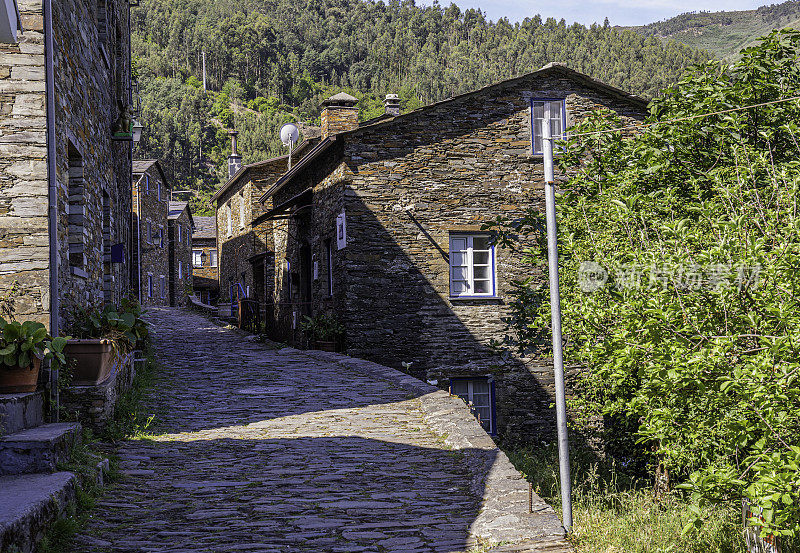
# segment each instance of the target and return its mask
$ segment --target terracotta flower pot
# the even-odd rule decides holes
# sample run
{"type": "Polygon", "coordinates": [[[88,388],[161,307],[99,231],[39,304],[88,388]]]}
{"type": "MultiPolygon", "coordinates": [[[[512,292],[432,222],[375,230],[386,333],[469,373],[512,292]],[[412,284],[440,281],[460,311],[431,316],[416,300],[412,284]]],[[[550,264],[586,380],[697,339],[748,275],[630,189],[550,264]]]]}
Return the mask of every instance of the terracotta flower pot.
{"type": "Polygon", "coordinates": [[[105,381],[109,376],[113,367],[116,354],[113,341],[106,339],[77,339],[68,341],[64,351],[68,364],[73,370],[73,377],[72,384],[77,386],[96,385],[105,381]]]}
{"type": "Polygon", "coordinates": [[[37,387],[38,379],[41,363],[40,359],[34,357],[31,365],[27,367],[8,367],[4,366],[0,367],[0,394],[35,392],[37,387]]]}
{"type": "Polygon", "coordinates": [[[315,341],[315,349],[322,350],[320,351],[335,352],[336,350],[336,342],[332,341],[315,341]]]}

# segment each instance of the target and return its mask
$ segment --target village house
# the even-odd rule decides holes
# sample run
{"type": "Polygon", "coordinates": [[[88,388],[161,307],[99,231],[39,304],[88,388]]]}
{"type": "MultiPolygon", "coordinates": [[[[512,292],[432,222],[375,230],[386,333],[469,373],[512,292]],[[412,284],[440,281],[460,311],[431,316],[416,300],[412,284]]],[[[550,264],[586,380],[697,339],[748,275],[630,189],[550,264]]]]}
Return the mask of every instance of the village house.
{"type": "Polygon", "coordinates": [[[192,236],[194,223],[190,209],[187,202],[169,202],[168,224],[169,230],[169,240],[168,244],[169,252],[169,288],[170,306],[185,306],[192,291],[192,236]]]}
{"type": "MultiPolygon", "coordinates": [[[[241,157],[237,151],[236,131],[232,135],[232,152],[229,158],[229,180],[211,197],[215,207],[218,250],[218,274],[220,305],[220,315],[227,317],[236,315],[237,300],[243,298],[253,299],[259,303],[262,318],[271,310],[271,294],[267,294],[267,283],[274,280],[271,261],[267,262],[267,255],[273,251],[268,225],[253,223],[267,208],[259,199],[270,186],[288,169],[289,156],[285,155],[247,165],[241,165],[241,157]]],[[[292,153],[292,159],[295,163],[310,150],[313,139],[300,143],[292,153]]]]}
{"type": "Polygon", "coordinates": [[[521,257],[495,244],[483,225],[501,216],[514,220],[531,207],[544,213],[542,141],[542,120],[549,116],[555,137],[599,107],[613,109],[625,124],[641,121],[646,113],[646,101],[557,64],[401,115],[396,95],[387,97],[386,116],[359,125],[355,98],[340,94],[325,101],[322,116],[323,139],[264,193],[265,212],[253,221],[254,226],[268,225],[272,235],[264,240],[271,279],[268,285],[275,307],[267,326],[275,337],[302,346],[310,342],[299,330],[303,315],[332,314],[346,330],[339,346],[349,354],[400,369],[445,388],[468,402],[486,430],[514,440],[548,439],[552,434],[554,384],[551,358],[500,356],[491,345],[505,336],[512,282],[533,276],[535,282],[546,283],[547,274],[523,262],[521,257]]]}
{"type": "Polygon", "coordinates": [[[216,217],[195,216],[194,221],[195,225],[192,235],[192,250],[193,288],[195,295],[201,303],[208,305],[216,305],[219,294],[218,254],[217,243],[217,222],[216,217]]]}
{"type": "Polygon", "coordinates": [[[14,304],[16,318],[42,321],[55,333],[64,328],[73,310],[96,302],[116,301],[130,292],[130,257],[131,165],[133,125],[130,116],[132,102],[128,0],[19,0],[4,2],[19,14],[16,32],[0,31],[0,228],[3,238],[0,244],[0,291],[7,291],[18,283],[14,304]]]}
{"type": "Polygon", "coordinates": [[[162,305],[170,305],[170,298],[168,280],[170,261],[170,250],[167,243],[167,222],[169,198],[169,185],[158,160],[133,161],[133,169],[132,240],[131,256],[133,260],[132,265],[131,290],[143,306],[162,305]]]}

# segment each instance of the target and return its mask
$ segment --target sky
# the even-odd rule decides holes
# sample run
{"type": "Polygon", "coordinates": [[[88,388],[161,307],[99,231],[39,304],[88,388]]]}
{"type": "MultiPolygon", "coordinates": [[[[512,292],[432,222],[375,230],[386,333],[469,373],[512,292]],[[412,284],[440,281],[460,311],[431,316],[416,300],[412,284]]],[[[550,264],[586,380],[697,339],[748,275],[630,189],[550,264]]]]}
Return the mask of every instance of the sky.
{"type": "MultiPolygon", "coordinates": [[[[641,25],[661,20],[689,11],[728,11],[753,9],[766,4],[778,3],[782,0],[597,0],[558,0],[554,2],[539,2],[532,0],[453,0],[461,9],[480,8],[492,21],[506,16],[512,21],[518,21],[539,13],[543,19],[553,17],[559,20],[563,18],[569,23],[576,22],[588,25],[594,22],[602,23],[607,16],[612,25],[641,25]]],[[[431,5],[433,0],[417,0],[417,5],[431,5]]],[[[445,6],[450,4],[452,0],[439,0],[440,5],[445,6]]]]}

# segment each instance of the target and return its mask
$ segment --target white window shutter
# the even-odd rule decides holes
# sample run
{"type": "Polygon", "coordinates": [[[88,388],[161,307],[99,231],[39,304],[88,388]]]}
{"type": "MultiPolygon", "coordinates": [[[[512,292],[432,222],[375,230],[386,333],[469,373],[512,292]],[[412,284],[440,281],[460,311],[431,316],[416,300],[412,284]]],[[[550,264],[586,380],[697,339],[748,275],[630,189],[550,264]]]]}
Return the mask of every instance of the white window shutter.
{"type": "Polygon", "coordinates": [[[337,215],[336,224],[336,229],[337,249],[343,249],[346,245],[347,240],[346,225],[346,220],[345,213],[343,210],[342,213],[337,215]]]}

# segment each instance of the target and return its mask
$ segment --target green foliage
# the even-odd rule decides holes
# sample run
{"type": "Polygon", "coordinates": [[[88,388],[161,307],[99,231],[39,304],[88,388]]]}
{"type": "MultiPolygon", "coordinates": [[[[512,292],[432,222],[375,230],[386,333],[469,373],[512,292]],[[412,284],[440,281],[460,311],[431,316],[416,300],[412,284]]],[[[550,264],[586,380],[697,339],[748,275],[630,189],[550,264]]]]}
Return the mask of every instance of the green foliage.
{"type": "Polygon", "coordinates": [[[304,316],[304,320],[300,324],[300,329],[304,332],[312,339],[319,341],[335,341],[341,338],[345,331],[344,327],[333,314],[325,312],[318,314],[313,317],[304,316]]]}
{"type": "MultiPolygon", "coordinates": [[[[684,530],[697,528],[707,503],[735,501],[744,497],[761,510],[763,531],[786,537],[800,534],[800,361],[797,348],[800,341],[800,223],[796,203],[800,188],[799,102],[791,101],[703,117],[696,116],[800,95],[800,31],[781,31],[765,37],[759,46],[743,50],[740,62],[729,68],[710,64],[698,67],[651,105],[650,127],[637,135],[615,130],[621,123],[609,113],[596,113],[574,128],[559,165],[573,175],[558,203],[564,326],[570,360],[586,365],[588,373],[575,407],[589,414],[601,414],[616,422],[612,434],[635,430],[621,452],[627,465],[642,462],[661,467],[693,498],[695,518],[684,530]]],[[[539,312],[539,326],[550,326],[546,303],[539,312]]]]}
{"type": "Polygon", "coordinates": [[[149,330],[148,325],[142,317],[143,311],[140,305],[135,300],[123,299],[119,305],[107,304],[103,306],[91,305],[85,308],[77,308],[72,311],[68,327],[70,334],[77,338],[86,339],[108,338],[113,340],[117,343],[126,351],[132,351],[138,344],[141,348],[149,341],[149,330]]]}
{"type": "Polygon", "coordinates": [[[375,2],[359,0],[316,0],[298,3],[287,0],[143,0],[140,7],[132,11],[132,41],[136,73],[142,84],[142,122],[145,128],[137,154],[160,160],[177,188],[198,190],[192,205],[207,212],[206,198],[227,178],[226,158],[229,152],[229,138],[225,130],[235,126],[240,132],[240,149],[246,163],[286,153],[278,138],[279,127],[287,121],[319,122],[321,100],[343,90],[360,99],[362,121],[383,114],[383,99],[387,93],[399,93],[404,111],[534,70],[554,60],[632,92],[649,95],[674,82],[685,68],[708,57],[677,43],[598,25],[586,27],[536,16],[514,24],[505,19],[489,22],[480,10],[462,10],[455,5],[419,7],[412,2],[375,2]],[[200,86],[203,50],[206,54],[208,94],[200,86]]]}
{"type": "Polygon", "coordinates": [[[55,368],[67,365],[63,352],[68,338],[62,337],[51,337],[42,323],[31,321],[25,321],[21,323],[14,321],[7,321],[0,316],[0,367],[28,367],[33,363],[34,359],[49,360],[55,368]]]}

